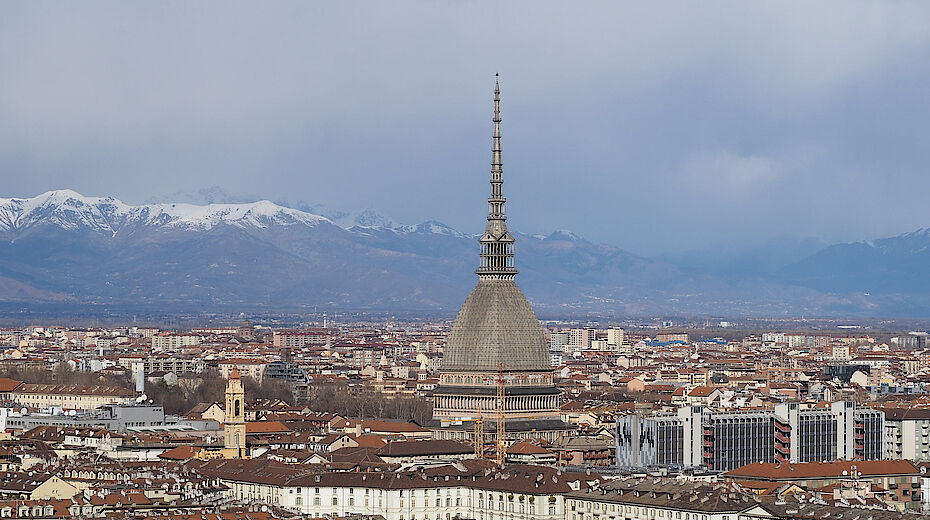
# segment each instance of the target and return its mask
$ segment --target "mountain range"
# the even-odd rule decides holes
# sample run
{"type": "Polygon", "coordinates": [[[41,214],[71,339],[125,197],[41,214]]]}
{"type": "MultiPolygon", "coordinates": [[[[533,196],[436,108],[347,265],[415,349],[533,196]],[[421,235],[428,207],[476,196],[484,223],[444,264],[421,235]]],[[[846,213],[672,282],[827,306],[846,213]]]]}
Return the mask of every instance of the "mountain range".
{"type": "MultiPolygon", "coordinates": [[[[434,220],[411,226],[399,225],[372,212],[331,218],[270,202],[192,204],[164,202],[130,206],[112,197],[86,197],[71,190],[56,190],[31,198],[0,198],[0,302],[130,305],[143,304],[183,310],[221,308],[300,310],[321,306],[329,308],[455,312],[475,283],[477,234],[462,233],[434,220]]],[[[930,230],[869,242],[833,245],[764,269],[710,268],[698,261],[688,263],[686,257],[646,258],[606,244],[594,243],[565,230],[543,235],[516,234],[518,282],[541,315],[592,313],[634,316],[679,314],[686,315],[753,316],[839,315],[927,317],[930,256],[930,230]]]]}

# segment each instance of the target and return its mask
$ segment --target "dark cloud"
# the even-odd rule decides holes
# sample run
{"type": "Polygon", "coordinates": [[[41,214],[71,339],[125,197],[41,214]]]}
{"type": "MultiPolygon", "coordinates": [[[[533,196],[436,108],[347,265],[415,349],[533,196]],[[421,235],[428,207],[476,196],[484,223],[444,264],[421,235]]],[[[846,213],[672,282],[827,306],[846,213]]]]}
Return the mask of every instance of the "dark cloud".
{"type": "Polygon", "coordinates": [[[488,2],[102,3],[68,5],[28,3],[6,5],[0,25],[0,161],[5,196],[25,196],[60,187],[139,202],[165,194],[217,186],[234,195],[305,201],[353,211],[371,206],[403,222],[435,218],[463,230],[477,230],[485,209],[490,141],[490,94],[494,71],[502,73],[505,185],[513,227],[532,232],[566,228],[643,253],[683,250],[706,244],[798,235],[848,241],[930,226],[922,210],[927,190],[930,53],[930,3],[686,2],[657,6],[653,3],[488,2]]]}

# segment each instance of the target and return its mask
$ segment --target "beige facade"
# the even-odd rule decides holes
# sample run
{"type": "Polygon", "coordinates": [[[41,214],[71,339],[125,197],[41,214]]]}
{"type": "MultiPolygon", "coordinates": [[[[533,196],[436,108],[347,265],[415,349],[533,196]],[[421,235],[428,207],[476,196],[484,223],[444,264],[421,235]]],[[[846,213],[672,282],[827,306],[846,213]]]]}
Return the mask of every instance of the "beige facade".
{"type": "Polygon", "coordinates": [[[35,384],[22,384],[11,393],[12,400],[21,405],[32,408],[41,408],[58,407],[71,410],[91,410],[107,404],[129,404],[135,399],[135,391],[117,387],[35,384]]]}
{"type": "Polygon", "coordinates": [[[78,488],[62,479],[57,476],[53,476],[33,490],[30,494],[30,499],[34,500],[43,499],[65,499],[70,498],[76,495],[81,491],[78,488]]]}
{"type": "Polygon", "coordinates": [[[238,371],[234,367],[227,382],[226,395],[226,401],[224,433],[224,456],[228,458],[244,458],[247,452],[246,443],[245,398],[241,379],[238,371]]]}

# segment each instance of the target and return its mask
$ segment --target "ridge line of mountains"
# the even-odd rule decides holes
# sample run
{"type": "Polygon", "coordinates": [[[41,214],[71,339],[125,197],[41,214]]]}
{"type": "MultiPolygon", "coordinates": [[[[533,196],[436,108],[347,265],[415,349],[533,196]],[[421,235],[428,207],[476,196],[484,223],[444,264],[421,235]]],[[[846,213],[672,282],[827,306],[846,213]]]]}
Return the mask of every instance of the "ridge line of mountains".
{"type": "MultiPolygon", "coordinates": [[[[394,224],[368,211],[349,223],[267,201],[227,204],[156,203],[132,206],[113,198],[86,197],[71,190],[54,190],[32,198],[0,198],[0,302],[130,305],[145,304],[188,310],[214,307],[295,310],[324,306],[328,308],[455,312],[474,285],[478,235],[462,233],[434,220],[408,227],[394,224]]],[[[588,313],[622,316],[665,315],[775,317],[808,316],[926,317],[930,298],[930,230],[924,229],[885,239],[829,246],[769,271],[742,272],[738,269],[711,269],[689,264],[681,258],[646,258],[609,245],[592,242],[564,230],[544,236],[517,233],[518,283],[541,314],[588,313]]]]}

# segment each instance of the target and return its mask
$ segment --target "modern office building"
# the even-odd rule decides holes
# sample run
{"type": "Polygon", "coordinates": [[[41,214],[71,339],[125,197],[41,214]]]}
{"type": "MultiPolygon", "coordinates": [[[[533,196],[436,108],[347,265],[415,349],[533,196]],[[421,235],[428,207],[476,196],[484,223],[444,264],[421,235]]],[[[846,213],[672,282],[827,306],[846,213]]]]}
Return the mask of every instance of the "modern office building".
{"type": "Polygon", "coordinates": [[[638,468],[661,467],[704,467],[711,470],[724,471],[757,462],[806,462],[830,460],[876,460],[884,458],[885,449],[884,428],[884,412],[877,410],[858,408],[851,402],[834,402],[825,407],[802,408],[796,403],[779,404],[773,409],[747,410],[721,410],[699,406],[683,406],[676,413],[650,416],[628,415],[617,419],[617,462],[622,467],[638,468]]]}

